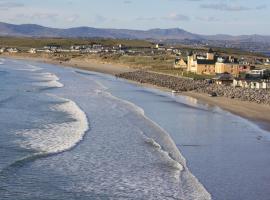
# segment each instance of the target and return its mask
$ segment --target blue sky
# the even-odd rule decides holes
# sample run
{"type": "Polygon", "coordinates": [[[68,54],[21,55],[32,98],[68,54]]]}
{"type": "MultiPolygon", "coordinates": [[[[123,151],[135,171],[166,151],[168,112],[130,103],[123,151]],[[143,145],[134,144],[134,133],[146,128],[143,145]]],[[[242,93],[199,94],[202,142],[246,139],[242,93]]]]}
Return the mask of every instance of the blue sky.
{"type": "Polygon", "coordinates": [[[18,24],[25,23],[34,23],[52,27],[57,27],[62,28],[80,26],[88,26],[102,28],[120,28],[137,29],[166,28],[182,28],[191,32],[203,34],[217,34],[217,33],[238,35],[239,34],[259,34],[270,35],[270,0],[170,0],[0,0],[0,21],[18,24]]]}

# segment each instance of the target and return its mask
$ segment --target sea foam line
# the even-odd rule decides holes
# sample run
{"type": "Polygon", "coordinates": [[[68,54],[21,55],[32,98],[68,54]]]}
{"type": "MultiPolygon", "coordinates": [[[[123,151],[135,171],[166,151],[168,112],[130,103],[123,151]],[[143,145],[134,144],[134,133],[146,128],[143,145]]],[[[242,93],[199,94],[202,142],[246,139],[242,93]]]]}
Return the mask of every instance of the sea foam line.
{"type": "Polygon", "coordinates": [[[168,132],[167,132],[158,124],[145,115],[145,113],[143,109],[135,104],[131,102],[117,97],[113,95],[107,91],[100,89],[95,90],[96,95],[104,95],[108,97],[119,101],[125,104],[135,112],[144,118],[151,123],[158,129],[161,130],[156,132],[157,135],[161,131],[162,134],[154,136],[154,135],[150,136],[145,133],[141,132],[143,138],[146,143],[149,144],[159,151],[170,166],[176,169],[176,179],[178,179],[182,189],[184,190],[183,193],[185,197],[185,200],[211,200],[212,198],[208,192],[195,176],[190,172],[186,164],[186,161],[170,136],[168,132]]]}
{"type": "Polygon", "coordinates": [[[38,82],[34,82],[35,86],[47,87],[52,88],[58,88],[65,87],[63,86],[65,85],[58,81],[60,80],[58,76],[52,73],[39,73],[36,75],[37,81],[38,82]]]}
{"type": "Polygon", "coordinates": [[[52,107],[53,110],[66,113],[73,119],[69,122],[48,124],[38,129],[34,129],[24,130],[17,132],[17,134],[22,135],[25,139],[25,141],[19,143],[22,147],[35,150],[39,152],[49,153],[50,154],[55,153],[59,153],[70,149],[77,145],[83,138],[89,127],[88,121],[86,115],[79,107],[76,103],[70,100],[60,98],[66,102],[52,107]]]}

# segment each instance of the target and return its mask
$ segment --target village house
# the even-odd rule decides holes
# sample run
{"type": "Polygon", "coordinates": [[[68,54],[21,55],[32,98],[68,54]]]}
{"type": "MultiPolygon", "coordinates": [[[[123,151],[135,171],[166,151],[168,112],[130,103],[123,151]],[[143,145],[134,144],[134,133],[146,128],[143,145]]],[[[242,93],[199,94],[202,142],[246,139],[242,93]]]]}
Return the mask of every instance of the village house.
{"type": "Polygon", "coordinates": [[[239,69],[239,65],[236,60],[230,57],[228,58],[221,58],[217,59],[217,62],[215,64],[215,72],[218,74],[225,73],[229,73],[234,75],[235,76],[239,75],[240,71],[239,69]]]}
{"type": "Polygon", "coordinates": [[[264,65],[270,65],[270,59],[268,58],[267,58],[264,63],[264,65]]]}
{"type": "Polygon", "coordinates": [[[270,81],[265,79],[240,79],[238,78],[233,80],[233,86],[236,87],[246,88],[257,89],[270,89],[270,81]]]}
{"type": "Polygon", "coordinates": [[[31,48],[28,52],[32,54],[36,54],[37,52],[38,51],[34,48],[31,48]]]}
{"type": "Polygon", "coordinates": [[[255,69],[255,66],[251,65],[246,65],[240,64],[239,67],[239,73],[248,73],[250,71],[255,69]]]}
{"type": "Polygon", "coordinates": [[[159,51],[166,51],[165,45],[163,44],[157,43],[159,44],[156,44],[155,48],[159,51]]]}
{"type": "Polygon", "coordinates": [[[174,68],[178,69],[182,69],[184,71],[188,70],[187,69],[187,61],[186,61],[182,58],[178,58],[175,60],[174,67],[174,68]]]}
{"type": "Polygon", "coordinates": [[[1,48],[0,49],[0,53],[4,53],[6,50],[7,49],[3,47],[1,48]]]}
{"type": "Polygon", "coordinates": [[[84,45],[72,45],[70,48],[70,52],[80,52],[86,49],[88,47],[84,45]]]}
{"type": "Polygon", "coordinates": [[[197,55],[192,52],[188,55],[188,64],[187,71],[198,74],[206,74],[211,75],[229,73],[233,75],[234,76],[238,76],[240,72],[239,64],[235,58],[229,57],[228,58],[216,57],[214,51],[210,48],[206,55],[206,57],[197,55]]]}
{"type": "Polygon", "coordinates": [[[16,48],[7,48],[7,52],[10,53],[18,53],[20,51],[16,48]]]}
{"type": "Polygon", "coordinates": [[[211,48],[209,50],[206,57],[198,56],[192,52],[188,55],[188,64],[187,71],[192,72],[198,74],[215,74],[215,62],[216,64],[214,53],[211,48]]]}
{"type": "Polygon", "coordinates": [[[270,70],[268,69],[253,69],[255,70],[251,70],[248,72],[248,76],[252,77],[253,78],[268,78],[270,75],[270,70]]]}
{"type": "Polygon", "coordinates": [[[217,77],[213,78],[212,81],[217,84],[220,85],[224,85],[231,86],[233,83],[234,78],[233,77],[230,73],[225,72],[225,73],[217,75],[217,77]]]}
{"type": "Polygon", "coordinates": [[[60,50],[61,48],[61,46],[59,45],[53,44],[49,44],[45,46],[44,46],[43,50],[44,48],[45,52],[50,53],[56,52],[60,50]]]}

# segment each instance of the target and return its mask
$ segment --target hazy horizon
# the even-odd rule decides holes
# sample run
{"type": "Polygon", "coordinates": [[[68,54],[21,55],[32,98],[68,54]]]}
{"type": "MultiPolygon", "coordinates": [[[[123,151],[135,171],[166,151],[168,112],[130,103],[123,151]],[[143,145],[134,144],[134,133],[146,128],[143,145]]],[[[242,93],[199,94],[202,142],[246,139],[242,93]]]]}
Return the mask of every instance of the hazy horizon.
{"type": "Polygon", "coordinates": [[[56,0],[58,1],[49,0],[45,2],[30,0],[0,0],[0,13],[1,21],[14,24],[36,24],[49,27],[60,28],[65,28],[85,26],[99,28],[107,28],[145,30],[156,28],[166,29],[171,28],[180,28],[193,33],[211,35],[218,34],[241,35],[259,34],[262,35],[270,35],[270,29],[268,20],[270,16],[269,11],[270,2],[265,0],[260,1],[248,0],[239,0],[235,1],[227,0],[223,1],[219,0],[151,0],[147,1],[139,0],[116,0],[112,1],[100,0],[93,0],[89,1],[81,0],[56,0]]]}

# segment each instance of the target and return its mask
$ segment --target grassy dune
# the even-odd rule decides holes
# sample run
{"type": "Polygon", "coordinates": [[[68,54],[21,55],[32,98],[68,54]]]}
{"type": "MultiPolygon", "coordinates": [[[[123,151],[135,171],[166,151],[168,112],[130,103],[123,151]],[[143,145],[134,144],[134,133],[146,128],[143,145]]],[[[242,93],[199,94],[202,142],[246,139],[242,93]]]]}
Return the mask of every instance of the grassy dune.
{"type": "Polygon", "coordinates": [[[101,44],[107,46],[113,46],[118,44],[122,44],[129,47],[152,47],[153,45],[152,43],[147,41],[141,40],[131,40],[109,39],[86,39],[80,38],[76,39],[68,38],[26,38],[6,37],[0,37],[0,46],[14,47],[21,48],[41,48],[49,44],[54,44],[59,45],[65,48],[68,48],[73,45],[84,45],[101,44]]]}

